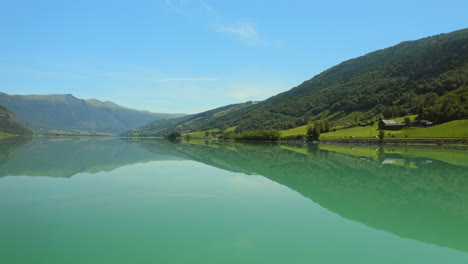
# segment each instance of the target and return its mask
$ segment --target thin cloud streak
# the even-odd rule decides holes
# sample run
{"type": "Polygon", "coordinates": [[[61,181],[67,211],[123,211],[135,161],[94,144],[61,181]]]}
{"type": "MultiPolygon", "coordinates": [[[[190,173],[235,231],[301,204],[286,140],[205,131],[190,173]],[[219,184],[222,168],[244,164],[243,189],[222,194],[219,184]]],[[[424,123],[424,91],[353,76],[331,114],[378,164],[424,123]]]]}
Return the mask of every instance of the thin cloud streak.
{"type": "MultiPolygon", "coordinates": [[[[255,26],[249,21],[244,19],[234,24],[230,24],[221,25],[217,22],[213,23],[218,26],[214,28],[216,32],[226,34],[233,36],[237,38],[242,42],[247,44],[251,46],[256,46],[267,43],[260,36],[255,26]]],[[[208,15],[211,19],[216,21],[223,20],[223,16],[216,9],[211,6],[204,0],[193,1],[185,0],[165,0],[166,6],[175,11],[179,15],[185,17],[189,17],[190,13],[196,12],[196,8],[189,9],[195,5],[202,8],[204,12],[204,16],[208,15]]]]}
{"type": "Polygon", "coordinates": [[[205,9],[207,13],[213,15],[217,17],[220,17],[220,15],[214,8],[209,5],[203,0],[199,0],[200,5],[205,9]]]}
{"type": "Polygon", "coordinates": [[[94,76],[118,80],[124,80],[143,81],[157,83],[164,83],[186,81],[209,81],[211,82],[219,80],[217,78],[209,77],[181,77],[161,79],[156,79],[146,75],[140,75],[135,73],[123,72],[114,72],[102,70],[94,70],[74,68],[69,68],[62,66],[55,71],[48,69],[44,70],[42,69],[19,67],[5,67],[0,64],[0,72],[19,74],[30,76],[40,76],[73,79],[78,79],[89,78],[90,76],[94,76]]]}
{"type": "Polygon", "coordinates": [[[241,23],[236,24],[238,25],[222,26],[218,27],[217,30],[218,32],[225,33],[232,35],[238,38],[243,42],[252,46],[256,46],[260,44],[261,42],[259,35],[256,29],[251,23],[247,22],[243,22],[241,23]]]}
{"type": "Polygon", "coordinates": [[[179,15],[182,16],[186,16],[186,12],[185,12],[183,7],[185,3],[186,2],[182,0],[178,1],[169,0],[165,0],[166,5],[173,10],[179,15]]]}
{"type": "Polygon", "coordinates": [[[215,78],[210,78],[201,77],[197,78],[177,78],[161,79],[153,80],[151,81],[158,82],[165,82],[182,81],[217,81],[217,79],[215,78]]]}

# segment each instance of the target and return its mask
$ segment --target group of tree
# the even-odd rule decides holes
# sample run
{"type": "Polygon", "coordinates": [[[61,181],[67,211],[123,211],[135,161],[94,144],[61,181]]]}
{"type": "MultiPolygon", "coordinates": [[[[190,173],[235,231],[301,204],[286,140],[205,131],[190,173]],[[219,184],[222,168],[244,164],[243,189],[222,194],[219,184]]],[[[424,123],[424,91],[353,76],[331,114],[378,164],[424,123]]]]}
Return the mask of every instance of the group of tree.
{"type": "Polygon", "coordinates": [[[182,136],[181,132],[177,131],[173,131],[169,133],[164,136],[164,138],[171,140],[173,140],[181,138],[182,136]]]}
{"type": "Polygon", "coordinates": [[[320,128],[317,126],[313,126],[309,125],[307,128],[307,131],[306,136],[308,141],[318,141],[320,137],[320,128]]]}

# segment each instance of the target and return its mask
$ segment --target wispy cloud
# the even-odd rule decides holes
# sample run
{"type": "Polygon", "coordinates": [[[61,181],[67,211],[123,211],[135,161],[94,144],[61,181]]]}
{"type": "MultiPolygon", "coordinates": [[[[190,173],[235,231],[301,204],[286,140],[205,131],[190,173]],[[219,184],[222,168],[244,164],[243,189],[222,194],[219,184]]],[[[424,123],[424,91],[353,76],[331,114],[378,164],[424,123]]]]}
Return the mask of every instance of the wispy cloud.
{"type": "Polygon", "coordinates": [[[260,44],[261,40],[257,31],[257,30],[252,23],[243,21],[245,22],[241,22],[234,25],[223,26],[219,26],[217,29],[218,32],[229,34],[234,36],[238,38],[243,42],[252,46],[256,46],[260,44]]]}
{"type": "Polygon", "coordinates": [[[214,28],[216,32],[230,35],[251,46],[258,46],[261,44],[270,44],[262,38],[260,36],[257,29],[253,23],[248,20],[241,20],[236,23],[229,22],[225,23],[221,22],[226,20],[221,13],[214,8],[205,0],[165,0],[166,5],[177,14],[186,18],[197,18],[208,23],[208,24],[215,25],[214,28]]]}
{"type": "Polygon", "coordinates": [[[199,0],[200,5],[204,8],[207,13],[217,17],[221,16],[220,15],[213,7],[208,4],[203,0],[199,0]]]}
{"type": "Polygon", "coordinates": [[[194,78],[177,78],[159,79],[152,79],[152,81],[157,82],[167,82],[184,81],[215,81],[218,79],[214,78],[198,77],[194,78]]]}
{"type": "Polygon", "coordinates": [[[164,78],[155,78],[154,73],[150,72],[146,73],[142,70],[128,69],[121,69],[117,71],[110,71],[107,69],[94,69],[70,66],[59,64],[54,67],[39,67],[37,68],[4,66],[0,64],[0,73],[11,73],[29,76],[49,77],[65,79],[82,79],[98,77],[99,78],[104,78],[110,80],[118,80],[137,81],[151,83],[160,83],[179,82],[183,81],[188,82],[194,82],[207,81],[212,82],[217,81],[217,78],[209,77],[186,77],[164,78]]]}
{"type": "Polygon", "coordinates": [[[200,11],[203,11],[203,16],[209,15],[213,18],[214,17],[219,18],[220,15],[215,8],[210,5],[204,0],[165,0],[165,3],[168,8],[172,10],[179,15],[184,17],[188,17],[197,16],[197,14],[200,15],[200,11]]]}
{"type": "Polygon", "coordinates": [[[184,10],[184,6],[186,2],[186,0],[165,0],[166,5],[173,10],[178,14],[182,16],[186,16],[186,12],[184,10]]]}

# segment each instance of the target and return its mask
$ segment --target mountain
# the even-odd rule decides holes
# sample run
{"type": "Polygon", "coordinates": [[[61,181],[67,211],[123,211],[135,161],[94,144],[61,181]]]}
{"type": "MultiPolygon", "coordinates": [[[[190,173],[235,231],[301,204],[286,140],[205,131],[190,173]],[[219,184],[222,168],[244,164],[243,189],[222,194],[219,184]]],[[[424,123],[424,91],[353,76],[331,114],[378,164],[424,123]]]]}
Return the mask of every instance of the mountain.
{"type": "Polygon", "coordinates": [[[96,99],[85,100],[77,98],[69,94],[63,95],[59,94],[49,95],[9,95],[4,93],[0,93],[0,104],[8,108],[16,117],[21,124],[37,133],[45,134],[54,133],[93,134],[98,133],[115,134],[119,134],[130,129],[138,127],[158,119],[166,119],[183,116],[182,114],[175,114],[153,113],[146,111],[141,111],[120,106],[112,102],[103,102],[96,99]]]}
{"type": "Polygon", "coordinates": [[[24,127],[20,124],[17,121],[11,112],[10,112],[5,108],[1,106],[0,107],[0,134],[5,133],[19,135],[32,134],[32,132],[24,127]]]}
{"type": "MultiPolygon", "coordinates": [[[[357,123],[382,117],[389,118],[411,114],[418,114],[419,118],[428,119],[438,123],[459,119],[468,119],[468,28],[447,34],[443,34],[414,41],[406,41],[392,47],[376,51],[360,57],[346,61],[327,70],[294,88],[251,106],[234,111],[222,116],[214,116],[203,123],[207,125],[186,127],[181,123],[171,129],[188,129],[181,132],[191,132],[195,129],[210,129],[228,127],[236,127],[236,131],[242,131],[260,129],[287,129],[307,124],[313,120],[326,119],[337,125],[343,122],[357,123]]],[[[151,126],[158,128],[157,121],[151,126]]]]}
{"type": "Polygon", "coordinates": [[[122,134],[124,136],[162,136],[174,130],[187,131],[201,131],[216,128],[224,130],[229,127],[221,121],[218,121],[225,116],[230,114],[250,107],[256,104],[258,102],[245,102],[247,103],[235,104],[221,107],[201,113],[168,120],[156,120],[142,127],[128,131],[122,134]]]}

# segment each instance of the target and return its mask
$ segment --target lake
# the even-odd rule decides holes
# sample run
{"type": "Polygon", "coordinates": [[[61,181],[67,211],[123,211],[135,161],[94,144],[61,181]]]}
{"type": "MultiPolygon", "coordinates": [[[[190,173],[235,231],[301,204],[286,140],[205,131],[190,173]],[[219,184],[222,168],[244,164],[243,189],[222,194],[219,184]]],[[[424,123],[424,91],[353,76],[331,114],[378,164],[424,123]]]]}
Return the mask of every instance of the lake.
{"type": "Polygon", "coordinates": [[[0,263],[68,263],[332,263],[468,263],[468,150],[419,147],[340,146],[334,145],[224,142],[195,140],[174,143],[156,139],[84,138],[57,138],[38,137],[31,139],[10,139],[0,141],[0,263]]]}

